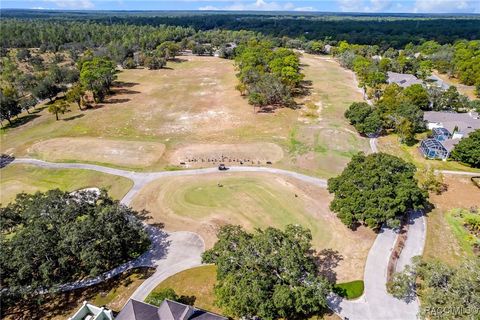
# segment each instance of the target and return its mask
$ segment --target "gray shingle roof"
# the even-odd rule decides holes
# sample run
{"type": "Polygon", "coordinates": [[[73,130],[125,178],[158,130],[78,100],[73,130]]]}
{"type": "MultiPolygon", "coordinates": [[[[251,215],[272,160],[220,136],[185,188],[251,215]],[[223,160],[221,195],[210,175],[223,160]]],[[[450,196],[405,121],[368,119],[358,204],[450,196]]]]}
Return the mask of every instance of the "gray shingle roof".
{"type": "Polygon", "coordinates": [[[406,74],[391,72],[387,72],[388,79],[387,80],[388,83],[395,83],[402,87],[406,88],[407,87],[414,84],[423,84],[422,81],[415,76],[411,74],[406,74]]]}
{"type": "Polygon", "coordinates": [[[439,123],[452,134],[456,126],[459,132],[464,133],[462,134],[467,135],[477,129],[480,129],[480,119],[477,113],[463,113],[449,112],[429,111],[424,113],[424,120],[430,123],[439,123]]]}
{"type": "Polygon", "coordinates": [[[146,303],[131,299],[128,302],[115,319],[118,320],[188,320],[192,319],[199,320],[226,320],[227,318],[216,314],[171,300],[166,299],[159,307],[154,306],[146,303]]]}
{"type": "Polygon", "coordinates": [[[453,150],[454,146],[460,142],[460,139],[449,139],[447,140],[441,142],[441,143],[448,152],[451,152],[453,150]]]}
{"type": "Polygon", "coordinates": [[[130,299],[121,311],[115,318],[117,320],[159,320],[158,309],[157,307],[152,305],[141,302],[136,300],[130,299]]]}

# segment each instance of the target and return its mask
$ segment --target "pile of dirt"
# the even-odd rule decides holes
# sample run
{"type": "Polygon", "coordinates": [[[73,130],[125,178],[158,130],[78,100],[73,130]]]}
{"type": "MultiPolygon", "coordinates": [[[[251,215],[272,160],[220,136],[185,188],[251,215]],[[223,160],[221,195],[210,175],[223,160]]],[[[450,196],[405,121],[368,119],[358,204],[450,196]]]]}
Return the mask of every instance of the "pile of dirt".
{"type": "Polygon", "coordinates": [[[177,165],[181,164],[190,167],[200,167],[224,163],[228,165],[261,165],[272,164],[279,161],[283,158],[283,151],[281,147],[273,143],[251,143],[249,144],[199,144],[182,147],[173,152],[169,159],[170,163],[177,165]]]}

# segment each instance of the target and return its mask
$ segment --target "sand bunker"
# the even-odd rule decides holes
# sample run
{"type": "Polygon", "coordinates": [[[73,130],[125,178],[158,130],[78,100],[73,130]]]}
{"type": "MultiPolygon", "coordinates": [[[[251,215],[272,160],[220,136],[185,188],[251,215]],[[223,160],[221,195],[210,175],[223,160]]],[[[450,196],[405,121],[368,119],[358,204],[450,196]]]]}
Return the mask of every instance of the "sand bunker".
{"type": "Polygon", "coordinates": [[[204,166],[210,164],[224,163],[230,165],[240,164],[245,165],[264,165],[268,162],[273,163],[283,159],[283,149],[274,143],[251,143],[249,144],[200,144],[183,147],[173,152],[169,159],[172,164],[182,164],[188,167],[204,166]]]}
{"type": "Polygon", "coordinates": [[[56,138],[36,143],[28,150],[30,154],[35,155],[42,159],[52,161],[84,161],[106,163],[122,166],[138,167],[149,166],[157,162],[163,154],[165,147],[162,143],[135,141],[129,141],[113,140],[97,138],[56,138]]]}

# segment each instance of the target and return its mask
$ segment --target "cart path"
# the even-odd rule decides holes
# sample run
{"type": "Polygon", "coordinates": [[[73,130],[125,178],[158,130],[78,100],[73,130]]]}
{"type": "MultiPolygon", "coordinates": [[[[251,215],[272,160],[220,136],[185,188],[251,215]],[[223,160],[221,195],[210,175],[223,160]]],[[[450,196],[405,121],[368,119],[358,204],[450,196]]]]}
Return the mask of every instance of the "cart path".
{"type": "MultiPolygon", "coordinates": [[[[351,300],[342,299],[335,295],[330,295],[327,301],[329,307],[343,318],[353,320],[357,319],[362,320],[402,320],[417,319],[417,315],[419,311],[419,304],[417,299],[407,302],[395,298],[388,293],[386,287],[388,263],[395,243],[398,235],[394,230],[386,228],[382,228],[369,252],[366,263],[364,277],[364,282],[365,288],[364,293],[359,299],[351,300]]],[[[406,264],[411,264],[411,259],[415,256],[422,255],[424,246],[426,234],[426,220],[422,213],[418,213],[412,214],[409,220],[408,238],[397,262],[396,271],[401,271],[406,264]]]]}
{"type": "MultiPolygon", "coordinates": [[[[364,273],[365,291],[362,297],[354,301],[350,301],[331,294],[328,300],[329,307],[338,314],[349,319],[416,319],[418,311],[418,300],[408,303],[394,298],[386,292],[386,279],[388,263],[397,235],[393,230],[384,228],[378,235],[368,255],[364,273]]],[[[170,276],[184,270],[201,265],[201,254],[204,250],[204,243],[200,236],[190,232],[181,232],[165,233],[155,228],[154,235],[157,239],[151,249],[138,259],[128,263],[132,265],[148,265],[156,268],[154,275],[145,280],[141,286],[133,293],[132,298],[143,300],[157,285],[170,276]]],[[[53,163],[34,159],[18,158],[13,163],[34,165],[46,168],[59,169],[81,169],[92,170],[124,177],[131,179],[135,184],[120,202],[127,206],[141,188],[153,180],[164,177],[207,174],[219,172],[217,168],[196,169],[177,171],[147,172],[134,172],[89,164],[73,163],[53,163]]],[[[409,263],[412,257],[422,253],[425,239],[425,219],[421,214],[410,219],[409,236],[400,257],[399,269],[405,264],[409,263]]],[[[326,179],[317,178],[286,170],[264,167],[231,167],[227,172],[262,172],[282,175],[292,177],[326,189],[327,183],[326,179]]],[[[112,276],[116,269],[121,270],[121,266],[109,272],[112,276]]],[[[83,287],[79,282],[76,287],[83,287]]],[[[149,233],[153,227],[148,227],[149,233]]]]}
{"type": "MultiPolygon", "coordinates": [[[[124,204],[129,205],[131,201],[135,196],[139,190],[147,184],[157,179],[164,177],[186,176],[191,175],[211,174],[221,172],[216,168],[191,169],[187,170],[148,172],[140,172],[130,171],[91,164],[77,163],[57,163],[28,158],[17,158],[11,163],[16,164],[29,164],[45,168],[58,169],[81,169],[92,170],[105,173],[124,177],[133,181],[134,185],[124,197],[121,201],[124,204]]],[[[286,170],[268,167],[240,166],[229,167],[228,172],[245,172],[268,173],[291,177],[323,188],[327,187],[327,179],[313,177],[295,172],[286,170]]]]}

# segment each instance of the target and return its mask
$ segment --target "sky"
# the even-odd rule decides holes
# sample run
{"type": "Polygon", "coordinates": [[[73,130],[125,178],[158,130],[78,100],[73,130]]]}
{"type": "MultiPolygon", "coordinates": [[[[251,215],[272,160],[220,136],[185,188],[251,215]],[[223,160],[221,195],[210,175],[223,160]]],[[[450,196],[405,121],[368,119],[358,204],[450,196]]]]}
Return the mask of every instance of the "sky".
{"type": "Polygon", "coordinates": [[[374,13],[378,12],[393,13],[480,13],[480,0],[176,0],[172,1],[162,0],[14,0],[0,0],[0,8],[44,9],[75,10],[81,9],[86,10],[198,10],[271,11],[308,11],[331,12],[357,12],[374,13]]]}

